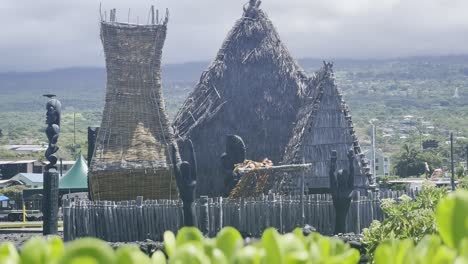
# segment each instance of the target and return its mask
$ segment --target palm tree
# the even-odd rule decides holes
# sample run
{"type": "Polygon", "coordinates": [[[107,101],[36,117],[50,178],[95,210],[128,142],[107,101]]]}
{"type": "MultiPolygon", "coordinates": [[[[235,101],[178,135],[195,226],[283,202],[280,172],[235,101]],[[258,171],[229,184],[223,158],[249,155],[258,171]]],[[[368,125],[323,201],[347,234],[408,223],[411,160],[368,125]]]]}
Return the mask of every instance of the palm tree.
{"type": "Polygon", "coordinates": [[[425,171],[424,161],[421,160],[419,156],[420,152],[416,149],[407,144],[402,146],[402,151],[397,158],[397,162],[395,167],[397,175],[401,177],[407,177],[415,175],[419,175],[425,171]]]}

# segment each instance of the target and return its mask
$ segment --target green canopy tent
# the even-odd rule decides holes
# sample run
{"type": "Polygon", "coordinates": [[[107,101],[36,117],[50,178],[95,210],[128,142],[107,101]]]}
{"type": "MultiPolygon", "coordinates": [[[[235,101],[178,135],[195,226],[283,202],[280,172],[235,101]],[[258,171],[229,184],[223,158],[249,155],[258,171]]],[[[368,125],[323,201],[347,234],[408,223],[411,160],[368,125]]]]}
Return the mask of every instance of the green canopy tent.
{"type": "MultiPolygon", "coordinates": [[[[65,194],[74,193],[88,192],[88,167],[83,156],[80,155],[73,166],[64,176],[59,179],[59,193],[61,197],[65,194]]],[[[42,187],[37,189],[27,189],[23,191],[23,198],[25,199],[33,195],[38,194],[42,194],[42,187]]]]}
{"type": "Polygon", "coordinates": [[[59,179],[59,190],[69,190],[72,192],[76,192],[77,188],[81,192],[88,190],[88,167],[82,155],[81,154],[76,161],[74,165],[64,176],[59,179]]]}

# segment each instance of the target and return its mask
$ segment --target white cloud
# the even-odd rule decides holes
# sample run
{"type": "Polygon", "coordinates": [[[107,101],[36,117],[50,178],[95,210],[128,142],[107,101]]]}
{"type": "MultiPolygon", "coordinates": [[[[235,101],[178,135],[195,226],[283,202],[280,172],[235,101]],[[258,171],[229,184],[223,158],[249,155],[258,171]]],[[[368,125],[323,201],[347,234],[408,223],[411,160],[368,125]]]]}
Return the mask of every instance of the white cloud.
{"type": "MultiPolygon", "coordinates": [[[[311,57],[326,58],[349,57],[358,58],[440,54],[468,53],[468,17],[465,13],[468,8],[468,1],[463,0],[272,0],[264,0],[262,6],[276,26],[283,40],[295,57],[311,57]]],[[[42,70],[60,67],[92,65],[103,65],[104,61],[99,36],[99,0],[40,0],[0,0],[0,22],[2,26],[0,33],[0,71],[17,70],[42,70]]],[[[212,59],[216,53],[229,30],[242,13],[242,5],[248,0],[140,0],[136,1],[124,0],[102,0],[103,11],[112,8],[117,8],[117,19],[124,22],[128,21],[128,8],[131,8],[131,21],[143,23],[147,22],[149,5],[153,4],[162,9],[168,7],[170,11],[169,31],[164,52],[164,63],[212,59]]]]}

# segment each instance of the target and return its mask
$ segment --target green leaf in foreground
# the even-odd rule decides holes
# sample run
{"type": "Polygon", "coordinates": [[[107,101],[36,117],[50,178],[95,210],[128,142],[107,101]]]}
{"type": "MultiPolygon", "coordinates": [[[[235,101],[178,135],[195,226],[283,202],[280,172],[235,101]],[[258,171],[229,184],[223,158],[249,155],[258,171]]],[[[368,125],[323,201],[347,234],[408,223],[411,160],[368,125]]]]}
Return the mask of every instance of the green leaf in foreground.
{"type": "Polygon", "coordinates": [[[224,254],[220,249],[215,248],[211,253],[210,259],[211,257],[211,263],[216,264],[228,264],[229,262],[225,255],[224,254]]]}
{"type": "Polygon", "coordinates": [[[261,239],[263,247],[265,248],[266,252],[266,257],[267,263],[272,264],[281,264],[282,262],[282,257],[280,243],[279,239],[280,235],[275,228],[269,228],[264,231],[264,232],[261,239]]]}
{"type": "Polygon", "coordinates": [[[126,264],[131,263],[146,264],[150,264],[151,262],[149,257],[140,250],[137,246],[131,245],[123,245],[118,248],[115,253],[117,260],[117,264],[126,264]]]}
{"type": "Polygon", "coordinates": [[[455,260],[454,264],[468,264],[468,257],[462,256],[459,257],[455,260]]]}
{"type": "Polygon", "coordinates": [[[216,247],[220,249],[227,258],[230,259],[234,254],[238,250],[243,247],[243,239],[241,235],[238,230],[232,227],[225,227],[217,234],[216,239],[216,247]]]}
{"type": "Polygon", "coordinates": [[[456,192],[451,194],[442,200],[437,206],[436,217],[437,224],[440,235],[445,243],[452,248],[458,248],[464,238],[468,237],[468,191],[463,190],[459,190],[456,192]]]}
{"type": "Polygon", "coordinates": [[[407,239],[405,240],[388,240],[383,242],[376,248],[374,256],[374,260],[376,264],[398,264],[415,263],[412,259],[412,255],[414,248],[413,240],[407,239]]]}
{"type": "Polygon", "coordinates": [[[21,250],[21,255],[20,253],[22,263],[35,264],[47,264],[51,262],[49,258],[50,249],[48,244],[44,237],[33,237],[25,243],[21,250]]]}
{"type": "Polygon", "coordinates": [[[306,251],[295,251],[297,252],[293,252],[286,254],[284,263],[289,264],[306,264],[311,262],[309,255],[306,251]]]}
{"type": "Polygon", "coordinates": [[[5,264],[14,264],[19,263],[20,258],[18,253],[17,252],[15,246],[10,242],[8,242],[1,245],[0,246],[0,263],[5,264]]]}
{"type": "Polygon", "coordinates": [[[168,256],[172,256],[173,252],[175,252],[176,248],[176,239],[174,233],[170,231],[166,231],[163,236],[164,236],[164,247],[168,256]]]}
{"type": "Polygon", "coordinates": [[[282,253],[285,254],[301,251],[305,251],[305,246],[303,242],[295,235],[291,233],[281,235],[280,240],[282,253]]]}
{"type": "Polygon", "coordinates": [[[73,241],[66,245],[65,249],[65,253],[62,257],[59,262],[61,264],[93,264],[102,263],[111,264],[116,263],[116,257],[113,249],[105,242],[101,240],[93,238],[84,238],[77,240],[73,241]]]}
{"type": "Polygon", "coordinates": [[[62,239],[58,236],[49,236],[48,239],[49,251],[50,257],[49,255],[49,260],[53,261],[57,261],[64,253],[64,244],[62,239]]]}
{"type": "Polygon", "coordinates": [[[202,243],[204,239],[203,235],[200,230],[194,227],[182,227],[184,228],[180,229],[176,237],[176,246],[179,247],[187,243],[194,242],[198,242],[202,243]]]}
{"type": "MultiPolygon", "coordinates": [[[[261,264],[262,262],[262,257],[259,250],[256,248],[252,246],[247,246],[243,248],[234,256],[232,263],[235,264],[261,264]]],[[[269,261],[265,263],[271,263],[269,261]]]]}
{"type": "Polygon", "coordinates": [[[309,247],[310,259],[315,263],[330,263],[351,264],[358,263],[360,258],[360,254],[356,249],[352,249],[349,245],[338,239],[333,238],[325,237],[317,233],[313,233],[306,238],[309,242],[309,247]]]}
{"type": "Polygon", "coordinates": [[[179,247],[177,247],[177,251],[171,256],[169,260],[169,264],[188,264],[186,263],[195,264],[205,264],[210,263],[210,259],[204,254],[204,252],[201,247],[200,247],[195,244],[189,243],[187,243],[179,247]]]}
{"type": "Polygon", "coordinates": [[[151,259],[151,263],[154,264],[165,264],[167,263],[166,258],[163,252],[159,251],[154,252],[151,259]]]}
{"type": "Polygon", "coordinates": [[[456,256],[456,252],[443,244],[439,236],[432,235],[428,235],[421,240],[416,247],[413,252],[414,256],[414,262],[418,264],[433,263],[453,263],[456,256]]]}

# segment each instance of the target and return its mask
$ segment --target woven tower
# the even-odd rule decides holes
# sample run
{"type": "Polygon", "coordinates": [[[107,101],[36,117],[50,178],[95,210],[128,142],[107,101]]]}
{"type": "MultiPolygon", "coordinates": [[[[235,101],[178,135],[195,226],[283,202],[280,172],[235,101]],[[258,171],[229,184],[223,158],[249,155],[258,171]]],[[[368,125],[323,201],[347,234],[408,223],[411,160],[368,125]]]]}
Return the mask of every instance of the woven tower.
{"type": "Polygon", "coordinates": [[[138,25],[115,22],[115,9],[111,11],[110,22],[101,21],[101,37],[105,54],[107,77],[106,99],[101,126],[97,136],[96,146],[89,173],[91,197],[95,200],[124,200],[135,199],[138,195],[150,199],[170,199],[178,197],[175,180],[171,166],[170,144],[174,143],[174,138],[165,109],[162,91],[161,73],[160,69],[162,51],[166,36],[168,16],[160,22],[157,14],[154,18],[154,8],[150,25],[138,25]]]}

